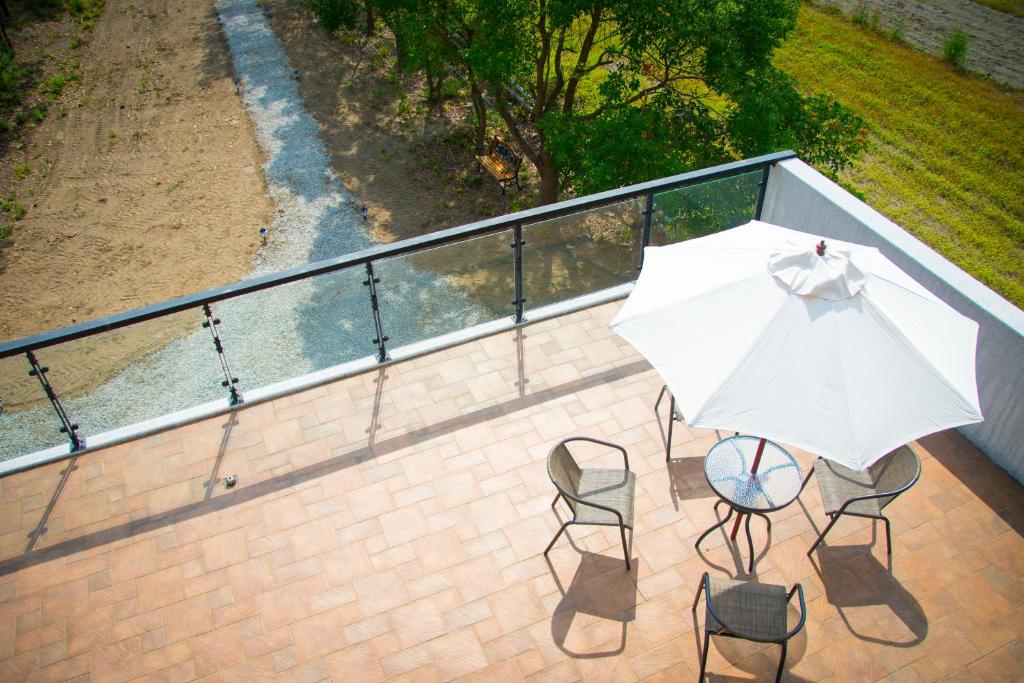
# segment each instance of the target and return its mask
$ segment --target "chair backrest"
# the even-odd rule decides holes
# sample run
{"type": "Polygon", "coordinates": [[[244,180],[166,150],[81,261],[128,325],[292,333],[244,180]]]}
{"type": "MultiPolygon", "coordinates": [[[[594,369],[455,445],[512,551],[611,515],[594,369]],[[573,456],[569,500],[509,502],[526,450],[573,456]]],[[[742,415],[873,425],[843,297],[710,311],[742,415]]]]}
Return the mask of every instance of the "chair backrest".
{"type": "MultiPolygon", "coordinates": [[[[581,469],[576,462],[564,442],[556,445],[548,455],[548,470],[551,480],[560,491],[578,497],[581,469]]],[[[568,504],[575,512],[575,502],[570,498],[565,498],[568,504]]]]}
{"type": "Polygon", "coordinates": [[[880,507],[884,507],[892,501],[896,496],[912,486],[919,479],[921,472],[921,464],[917,455],[910,446],[904,445],[891,452],[869,467],[868,471],[874,483],[873,487],[876,493],[892,492],[893,495],[878,499],[880,507]]]}

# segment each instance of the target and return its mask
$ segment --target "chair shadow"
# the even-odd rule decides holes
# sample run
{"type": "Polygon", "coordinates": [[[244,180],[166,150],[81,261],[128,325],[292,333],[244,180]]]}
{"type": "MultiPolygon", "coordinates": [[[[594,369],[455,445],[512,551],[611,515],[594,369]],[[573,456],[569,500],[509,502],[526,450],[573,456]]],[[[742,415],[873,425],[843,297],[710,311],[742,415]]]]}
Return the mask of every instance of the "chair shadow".
{"type": "Polygon", "coordinates": [[[811,561],[825,588],[827,601],[835,607],[845,625],[851,634],[863,641],[901,648],[913,647],[924,641],[928,632],[928,620],[919,603],[878,559],[867,550],[870,546],[822,546],[811,556],[811,561]],[[886,606],[905,626],[912,638],[895,639],[860,631],[851,621],[844,609],[857,607],[878,606],[886,606]]]}
{"type": "Polygon", "coordinates": [[[670,460],[666,464],[669,480],[669,490],[674,507],[678,512],[680,501],[701,498],[707,498],[714,495],[705,478],[703,457],[686,457],[670,460]]]}
{"type": "Polygon", "coordinates": [[[637,566],[635,562],[630,571],[624,573],[621,559],[580,550],[581,559],[568,586],[563,585],[554,566],[548,557],[544,556],[550,572],[561,594],[561,598],[551,617],[551,632],[553,641],[562,652],[574,658],[588,659],[617,656],[624,651],[627,639],[627,624],[636,619],[637,585],[637,566]],[[621,623],[621,635],[617,646],[610,650],[578,652],[567,645],[574,622],[579,614],[621,623]]]}

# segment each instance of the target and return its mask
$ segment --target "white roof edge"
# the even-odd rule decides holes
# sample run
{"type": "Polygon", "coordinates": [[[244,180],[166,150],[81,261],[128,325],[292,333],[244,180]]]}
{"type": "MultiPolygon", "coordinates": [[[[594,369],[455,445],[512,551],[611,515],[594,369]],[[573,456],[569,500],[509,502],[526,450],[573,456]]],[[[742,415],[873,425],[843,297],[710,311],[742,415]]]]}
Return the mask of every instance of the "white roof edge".
{"type": "Polygon", "coordinates": [[[1024,338],[1024,312],[1013,304],[886,217],[798,158],[778,162],[780,166],[891,244],[982,309],[1005,324],[1024,338]]]}

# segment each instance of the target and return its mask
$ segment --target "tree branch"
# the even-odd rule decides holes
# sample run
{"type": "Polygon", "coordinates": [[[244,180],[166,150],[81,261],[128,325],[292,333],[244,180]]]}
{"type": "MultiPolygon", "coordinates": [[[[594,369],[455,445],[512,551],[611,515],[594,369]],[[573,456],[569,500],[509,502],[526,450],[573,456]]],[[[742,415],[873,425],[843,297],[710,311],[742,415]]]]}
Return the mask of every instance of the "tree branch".
{"type": "Polygon", "coordinates": [[[585,69],[594,41],[597,31],[600,25],[603,5],[598,2],[591,16],[591,21],[580,49],[576,64],[567,85],[562,109],[564,114],[568,115],[572,113],[575,105],[576,92],[581,79],[586,73],[585,69]]]}
{"type": "Polygon", "coordinates": [[[494,98],[494,108],[505,123],[508,129],[510,134],[515,141],[520,150],[535,166],[539,167],[541,160],[541,150],[536,149],[529,144],[522,132],[519,124],[512,115],[507,106],[506,101],[503,95],[500,94],[494,98]]]}

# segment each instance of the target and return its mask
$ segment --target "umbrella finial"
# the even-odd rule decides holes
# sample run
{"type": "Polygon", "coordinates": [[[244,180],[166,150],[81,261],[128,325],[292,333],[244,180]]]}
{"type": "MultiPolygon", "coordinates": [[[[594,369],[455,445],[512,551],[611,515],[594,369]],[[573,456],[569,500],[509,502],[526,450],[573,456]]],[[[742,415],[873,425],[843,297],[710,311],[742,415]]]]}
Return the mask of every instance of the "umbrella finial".
{"type": "Polygon", "coordinates": [[[826,244],[824,240],[821,240],[819,244],[816,247],[816,252],[818,256],[823,257],[826,251],[826,244]]]}

